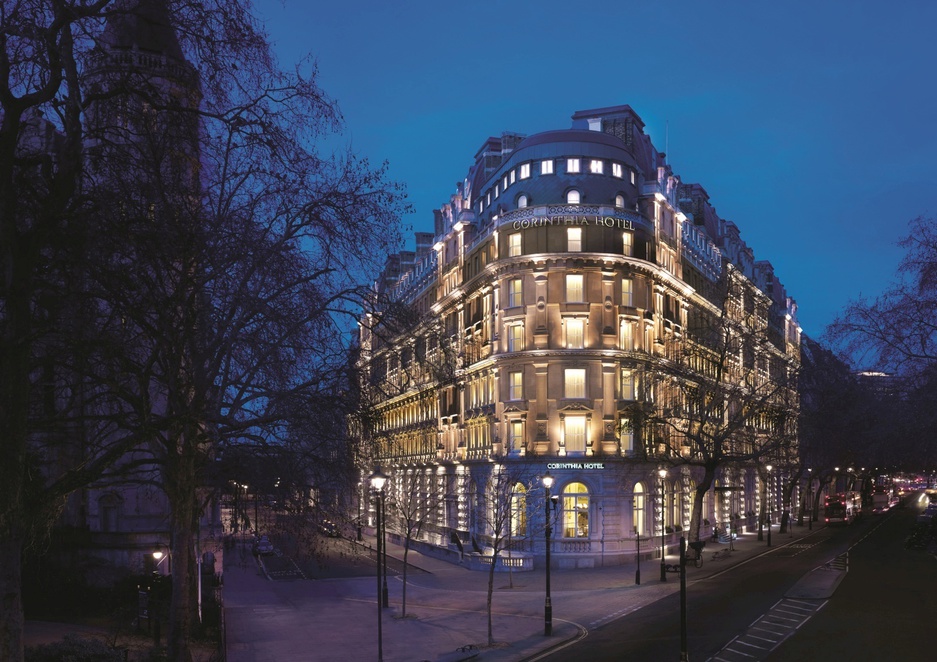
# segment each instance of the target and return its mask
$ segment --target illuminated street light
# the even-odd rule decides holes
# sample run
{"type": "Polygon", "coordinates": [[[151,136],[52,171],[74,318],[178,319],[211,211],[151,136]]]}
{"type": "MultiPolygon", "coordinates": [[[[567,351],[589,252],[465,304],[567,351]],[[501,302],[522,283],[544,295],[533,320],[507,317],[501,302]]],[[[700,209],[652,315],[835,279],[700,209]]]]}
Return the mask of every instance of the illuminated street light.
{"type": "MultiPolygon", "coordinates": [[[[378,548],[377,561],[377,594],[378,616],[378,661],[383,662],[382,639],[382,610],[383,606],[382,589],[382,572],[381,555],[383,531],[382,515],[383,511],[384,489],[388,476],[381,471],[380,467],[376,466],[369,479],[370,483],[378,498],[378,507],[376,515],[377,543],[378,548]]],[[[384,577],[384,585],[386,588],[386,577],[384,577]]]]}
{"type": "Polygon", "coordinates": [[[544,613],[544,636],[550,636],[552,633],[552,610],[550,580],[550,546],[552,530],[550,512],[550,507],[551,499],[550,490],[554,483],[554,478],[548,470],[541,479],[545,489],[545,514],[546,572],[545,598],[544,613]]]}
{"type": "Polygon", "coordinates": [[[660,580],[663,582],[667,581],[666,576],[665,553],[665,520],[664,516],[665,498],[665,485],[664,481],[668,473],[666,469],[662,468],[657,472],[660,478],[660,501],[661,523],[661,550],[660,573],[660,580]]]}

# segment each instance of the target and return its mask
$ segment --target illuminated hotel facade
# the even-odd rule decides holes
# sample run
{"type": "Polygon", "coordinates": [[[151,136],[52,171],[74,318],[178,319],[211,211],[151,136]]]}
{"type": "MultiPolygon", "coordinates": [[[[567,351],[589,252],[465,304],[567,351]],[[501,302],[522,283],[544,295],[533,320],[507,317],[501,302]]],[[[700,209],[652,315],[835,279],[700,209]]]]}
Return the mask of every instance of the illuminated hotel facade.
{"type": "MultiPolygon", "coordinates": [[[[360,340],[365,389],[376,405],[377,421],[363,441],[370,459],[390,475],[388,530],[402,530],[402,514],[409,506],[422,523],[417,538],[443,555],[488,548],[493,526],[507,530],[512,555],[539,559],[545,552],[543,474],[555,477],[551,550],[554,566],[585,567],[634,559],[637,536],[664,536],[671,546],[688,526],[699,468],[676,462],[661,482],[653,433],[633,421],[634,403],[652,400],[646,377],[684,337],[688,319],[714,305],[705,299],[714,284],[729,277],[742,284],[763,335],[763,351],[787,366],[798,363],[800,339],[795,307],[768,262],[756,261],[734,224],[718,217],[701,185],[682,183],[644,132],[643,121],[628,105],[575,112],[571,128],[526,136],[510,133],[484,141],[468,174],[446,205],[435,213],[435,233],[418,233],[416,250],[393,258],[376,288],[385,308],[404,303],[414,315],[404,331],[390,332],[376,323],[380,309],[363,319],[360,340]],[[491,484],[498,472],[512,475],[508,521],[498,521],[491,484]]],[[[759,478],[753,467],[727,467],[718,480],[738,487],[730,502],[713,492],[704,499],[703,517],[724,524],[730,512],[758,512],[759,478]]]]}

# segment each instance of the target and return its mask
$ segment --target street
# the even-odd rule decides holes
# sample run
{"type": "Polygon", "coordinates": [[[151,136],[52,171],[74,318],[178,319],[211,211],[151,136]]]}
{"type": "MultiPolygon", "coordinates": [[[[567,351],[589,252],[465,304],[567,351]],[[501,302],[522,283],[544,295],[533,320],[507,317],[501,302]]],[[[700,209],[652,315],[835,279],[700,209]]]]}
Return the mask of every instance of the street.
{"type": "MultiPolygon", "coordinates": [[[[746,631],[754,621],[771,610],[807,572],[828,562],[838,562],[849,552],[849,572],[827,606],[814,614],[821,601],[801,601],[807,622],[769,659],[777,661],[815,659],[817,649],[849,651],[842,659],[925,659],[933,649],[933,640],[928,647],[929,628],[921,626],[936,616],[934,588],[937,584],[937,561],[924,551],[905,551],[904,540],[917,512],[911,508],[865,519],[848,527],[820,528],[790,544],[785,535],[774,535],[774,546],[763,555],[702,580],[694,580],[692,567],[688,573],[687,626],[689,659],[766,659],[763,651],[751,650],[747,654],[721,653],[727,644],[746,631]],[[902,650],[902,657],[891,657],[894,650],[902,650]]],[[[672,594],[627,616],[592,629],[586,638],[543,659],[555,662],[586,659],[677,660],[680,654],[679,594],[672,594]]],[[[707,555],[706,564],[720,563],[707,555]]]]}

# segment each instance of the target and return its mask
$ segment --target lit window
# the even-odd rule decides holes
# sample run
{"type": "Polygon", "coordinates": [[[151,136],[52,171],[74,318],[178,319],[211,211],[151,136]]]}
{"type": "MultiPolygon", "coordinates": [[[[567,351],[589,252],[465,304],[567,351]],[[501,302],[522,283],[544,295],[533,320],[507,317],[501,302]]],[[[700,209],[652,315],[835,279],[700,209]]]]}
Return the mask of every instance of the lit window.
{"type": "Polygon", "coordinates": [[[590,161],[590,172],[593,174],[603,174],[603,162],[600,160],[594,159],[590,161]]]}
{"type": "Polygon", "coordinates": [[[634,373],[632,370],[622,369],[621,376],[620,399],[625,400],[634,400],[635,388],[635,382],[634,373]]]}
{"type": "Polygon", "coordinates": [[[625,200],[623,195],[617,195],[615,199],[615,206],[618,208],[624,208],[625,204],[625,200]]]}
{"type": "Polygon", "coordinates": [[[530,177],[531,172],[530,163],[525,163],[520,166],[520,170],[519,177],[521,179],[526,179],[530,177]]]}
{"type": "Polygon", "coordinates": [[[489,191],[486,196],[486,205],[489,206],[490,206],[491,200],[491,194],[489,191]]]}
{"type": "Polygon", "coordinates": [[[510,184],[516,183],[515,182],[515,176],[516,172],[515,170],[511,170],[509,174],[509,178],[510,184]]]}
{"type": "Polygon", "coordinates": [[[634,330],[633,323],[628,321],[621,322],[620,335],[620,346],[622,351],[634,351],[634,330]]]}
{"type": "MultiPolygon", "coordinates": [[[[563,530],[565,538],[589,538],[589,494],[588,489],[583,483],[572,483],[565,488],[563,495],[563,530]]],[[[570,419],[581,419],[583,434],[583,451],[584,449],[584,434],[585,424],[584,417],[566,417],[566,440],[567,450],[569,450],[570,435],[574,432],[570,426],[579,425],[578,420],[571,423],[570,419]]]]}
{"type": "Polygon", "coordinates": [[[580,252],[582,249],[582,228],[567,228],[567,248],[568,252],[580,252]]]}
{"type": "Polygon", "coordinates": [[[508,352],[515,352],[522,351],[524,348],[525,333],[523,324],[514,324],[508,327],[508,352]]]}
{"type": "Polygon", "coordinates": [[[633,233],[625,232],[623,235],[623,255],[628,256],[633,256],[633,233]]]}
{"type": "Polygon", "coordinates": [[[500,188],[499,190],[499,185],[496,185],[494,189],[494,196],[496,200],[499,196],[499,194],[500,188]]]}
{"type": "Polygon", "coordinates": [[[622,278],[622,296],[621,305],[628,306],[633,306],[633,279],[629,278],[622,278]]]}
{"type": "MultiPolygon", "coordinates": [[[[526,488],[522,483],[518,482],[515,486],[511,499],[511,507],[512,511],[511,522],[511,535],[515,537],[523,537],[527,535],[527,505],[526,488]]],[[[520,438],[519,443],[524,442],[520,438]]],[[[522,426],[520,422],[515,423],[522,426]]]]}
{"type": "Polygon", "coordinates": [[[541,175],[554,174],[554,164],[553,160],[542,160],[541,163],[541,175]]]}
{"type": "Polygon", "coordinates": [[[570,274],[566,276],[566,299],[567,303],[580,303],[584,301],[583,280],[583,274],[570,274]]]}
{"type": "Polygon", "coordinates": [[[581,200],[581,196],[578,190],[573,189],[568,192],[566,198],[567,204],[580,204],[581,200]]]}
{"type": "Polygon", "coordinates": [[[567,161],[567,173],[580,173],[580,159],[576,158],[568,158],[567,161]]]}
{"type": "Polygon", "coordinates": [[[508,254],[511,257],[521,255],[521,233],[515,233],[508,236],[509,241],[508,254]]]}
{"type": "Polygon", "coordinates": [[[508,452],[524,447],[523,428],[523,421],[519,420],[513,420],[509,422],[508,435],[508,452]]]}
{"type": "Polygon", "coordinates": [[[612,163],[612,176],[619,178],[623,178],[623,168],[621,164],[617,163],[612,163]]]}
{"type": "Polygon", "coordinates": [[[632,185],[634,185],[636,180],[635,170],[630,170],[630,181],[632,185]]]}
{"type": "Polygon", "coordinates": [[[584,345],[584,320],[580,319],[569,319],[566,321],[567,341],[567,348],[574,349],[582,349],[584,345]]]}
{"type": "Polygon", "coordinates": [[[510,390],[509,395],[509,400],[519,400],[523,399],[523,373],[519,371],[509,373],[509,386],[510,390]]]}
{"type": "Polygon", "coordinates": [[[505,191],[508,187],[508,177],[506,174],[503,178],[502,185],[502,187],[505,191]]]}
{"type": "Polygon", "coordinates": [[[527,195],[519,195],[517,202],[517,208],[526,208],[528,205],[528,199],[527,195]]]}
{"type": "Polygon", "coordinates": [[[478,203],[478,212],[480,213],[483,211],[484,207],[484,201],[480,199],[478,203]]]}
{"type": "Polygon", "coordinates": [[[635,533],[640,536],[645,534],[647,530],[646,525],[646,513],[645,504],[646,496],[644,487],[641,483],[637,483],[634,488],[633,503],[633,521],[635,533]]]}
{"type": "Polygon", "coordinates": [[[582,399],[586,397],[585,386],[585,374],[586,372],[584,368],[567,368],[564,372],[564,397],[570,399],[582,399]]]}
{"type": "Polygon", "coordinates": [[[508,303],[508,307],[517,307],[522,305],[522,279],[512,279],[509,283],[508,303]]]}

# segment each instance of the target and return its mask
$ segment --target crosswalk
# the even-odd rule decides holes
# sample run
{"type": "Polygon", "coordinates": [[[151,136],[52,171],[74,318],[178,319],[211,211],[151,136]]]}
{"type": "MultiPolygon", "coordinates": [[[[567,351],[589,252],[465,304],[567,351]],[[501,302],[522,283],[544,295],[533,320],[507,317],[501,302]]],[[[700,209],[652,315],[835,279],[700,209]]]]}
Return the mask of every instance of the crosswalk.
{"type": "Polygon", "coordinates": [[[826,604],[827,600],[821,601],[783,598],[767,612],[749,626],[747,631],[734,639],[712,658],[712,662],[752,662],[766,659],[768,655],[826,604]]]}

